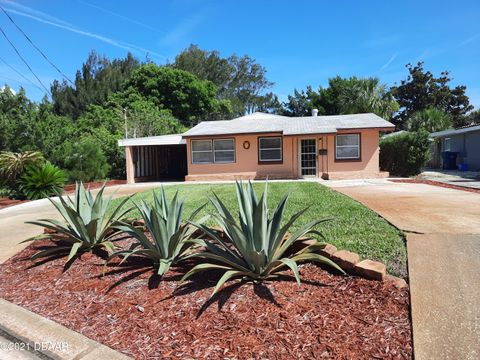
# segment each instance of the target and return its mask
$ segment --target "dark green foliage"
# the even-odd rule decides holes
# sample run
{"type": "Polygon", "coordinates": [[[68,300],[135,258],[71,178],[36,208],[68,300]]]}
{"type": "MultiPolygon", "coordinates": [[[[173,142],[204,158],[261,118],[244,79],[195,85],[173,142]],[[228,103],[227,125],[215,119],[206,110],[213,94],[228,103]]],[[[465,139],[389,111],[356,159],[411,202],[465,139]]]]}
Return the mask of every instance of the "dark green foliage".
{"type": "Polygon", "coordinates": [[[398,108],[397,103],[387,91],[385,86],[379,83],[379,79],[373,78],[362,79],[355,77],[345,78],[337,77],[329,79],[329,86],[325,88],[320,88],[318,92],[314,91],[311,87],[307,87],[307,91],[294,91],[294,95],[289,96],[285,106],[284,114],[291,116],[310,116],[312,108],[318,108],[319,114],[326,115],[350,114],[359,113],[374,113],[386,119],[390,119],[398,108]]]}
{"type": "Polygon", "coordinates": [[[221,58],[219,51],[208,51],[200,49],[197,45],[191,45],[178,55],[172,65],[175,68],[187,71],[195,75],[200,79],[210,81],[217,86],[219,98],[230,102],[232,107],[232,114],[225,113],[224,116],[239,116],[256,111],[281,112],[281,105],[273,94],[264,92],[274,84],[266,79],[266,69],[253,59],[247,55],[242,56],[232,55],[227,58],[221,58]]]}
{"type": "Polygon", "coordinates": [[[415,131],[424,130],[430,133],[445,130],[453,127],[452,122],[450,115],[446,114],[441,110],[433,108],[427,108],[429,109],[422,110],[415,113],[407,120],[406,124],[406,128],[410,131],[415,131]]]}
{"type": "Polygon", "coordinates": [[[54,81],[51,89],[53,100],[53,110],[58,115],[66,116],[76,119],[83,114],[89,105],[94,104],[100,105],[104,103],[110,94],[122,89],[123,84],[130,76],[133,70],[141,64],[129,53],[126,58],[111,60],[92,51],[83,65],[81,70],[77,71],[74,88],[65,81],[61,83],[58,81],[54,81]]]}
{"type": "Polygon", "coordinates": [[[469,102],[469,97],[465,94],[466,90],[466,86],[457,86],[452,89],[449,85],[451,79],[448,71],[442,72],[439,77],[435,77],[430,71],[425,71],[423,67],[423,61],[416,64],[418,65],[407,64],[406,66],[409,72],[407,79],[401,81],[400,85],[392,87],[391,91],[400,106],[400,110],[393,120],[399,128],[404,128],[406,120],[414,113],[429,108],[436,108],[441,110],[451,116],[454,126],[459,127],[468,123],[465,116],[473,107],[469,102]]]}
{"type": "Polygon", "coordinates": [[[229,103],[217,99],[217,88],[212,82],[198,79],[195,75],[185,71],[168,67],[163,67],[150,63],[142,66],[134,71],[127,85],[127,90],[129,93],[136,92],[159,107],[162,107],[170,110],[174,116],[187,126],[198,123],[199,121],[212,119],[223,113],[230,111],[229,103]]]}
{"type": "Polygon", "coordinates": [[[44,164],[35,166],[30,166],[20,180],[20,191],[28,200],[34,200],[49,197],[61,192],[66,180],[66,176],[64,172],[47,161],[44,164]]]}
{"type": "Polygon", "coordinates": [[[424,130],[417,132],[406,132],[384,138],[380,141],[380,168],[385,171],[389,171],[391,175],[406,177],[416,175],[420,173],[421,169],[430,158],[430,144],[429,133],[424,130]]]}
{"type": "Polygon", "coordinates": [[[107,159],[98,140],[90,136],[86,136],[74,141],[65,143],[63,147],[64,159],[63,168],[67,170],[70,181],[85,181],[85,182],[94,180],[105,179],[110,169],[107,159]]]}

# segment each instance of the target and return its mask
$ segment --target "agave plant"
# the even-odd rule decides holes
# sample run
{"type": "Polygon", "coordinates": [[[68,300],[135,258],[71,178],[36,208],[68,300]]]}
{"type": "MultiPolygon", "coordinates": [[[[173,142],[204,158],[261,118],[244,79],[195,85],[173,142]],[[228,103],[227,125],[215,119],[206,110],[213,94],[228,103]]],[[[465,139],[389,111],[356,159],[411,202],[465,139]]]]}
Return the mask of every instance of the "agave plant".
{"type": "Polygon", "coordinates": [[[27,199],[33,200],[45,198],[60,193],[62,190],[66,180],[66,176],[64,172],[54,165],[47,161],[46,163],[41,166],[31,166],[27,168],[27,172],[20,180],[20,191],[25,195],[27,199]]]}
{"type": "MultiPolygon", "coordinates": [[[[126,224],[115,227],[138,240],[128,249],[115,252],[110,256],[105,265],[112,258],[119,256],[123,257],[122,262],[132,255],[138,255],[146,257],[152,260],[157,268],[157,274],[161,276],[167,272],[171,266],[181,261],[186,255],[190,254],[192,244],[189,240],[196,230],[194,226],[182,223],[182,217],[184,201],[178,199],[178,190],[169,204],[162,186],[160,194],[154,193],[152,206],[142,200],[140,205],[135,204],[141,215],[152,240],[140,229],[132,224],[126,224]]],[[[191,215],[189,220],[192,220],[205,205],[199,208],[191,215]]]]}
{"type": "Polygon", "coordinates": [[[310,261],[326,264],[344,273],[339,266],[327,258],[316,252],[325,246],[321,242],[296,250],[291,246],[305,235],[311,233],[321,234],[313,229],[317,225],[330,219],[313,220],[292,233],[288,233],[294,223],[307,209],[301,211],[295,214],[282,226],[283,217],[288,198],[288,193],[284,196],[270,218],[267,206],[267,183],[260,199],[258,199],[251,183],[245,184],[237,182],[236,185],[239,214],[237,221],[215,193],[209,200],[217,212],[213,217],[224,232],[224,238],[217,232],[203,224],[194,223],[193,225],[202,230],[212,240],[193,240],[207,250],[190,255],[189,257],[199,257],[207,260],[207,262],[198,264],[183,276],[181,283],[196,273],[212,269],[223,270],[224,274],[217,283],[213,291],[212,296],[216,293],[225,282],[232,278],[239,277],[256,281],[277,277],[279,272],[287,268],[291,269],[298,283],[301,283],[297,262],[310,261]]]}
{"type": "Polygon", "coordinates": [[[96,248],[105,248],[110,254],[116,250],[112,239],[121,231],[115,228],[132,208],[123,209],[124,204],[132,197],[127,197],[116,206],[109,216],[108,212],[113,195],[107,197],[103,196],[105,184],[94,198],[90,190],[86,190],[82,183],[77,183],[74,198],[58,196],[59,202],[48,198],[64,219],[65,223],[50,219],[42,219],[26,223],[37,225],[51,230],[51,234],[46,234],[25,240],[30,241],[50,239],[57,243],[56,247],[40,251],[32,256],[32,260],[65,252],[69,252],[67,263],[79,253],[91,251],[96,248]]]}

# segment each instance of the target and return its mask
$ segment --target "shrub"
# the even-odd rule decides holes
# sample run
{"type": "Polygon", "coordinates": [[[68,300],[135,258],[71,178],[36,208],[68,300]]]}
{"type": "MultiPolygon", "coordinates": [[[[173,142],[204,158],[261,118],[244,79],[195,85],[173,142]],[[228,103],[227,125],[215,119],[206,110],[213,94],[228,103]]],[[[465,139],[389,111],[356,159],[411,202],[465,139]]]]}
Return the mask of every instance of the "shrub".
{"type": "Polygon", "coordinates": [[[225,282],[232,278],[237,277],[258,281],[276,277],[278,272],[290,267],[296,279],[300,283],[297,261],[313,261],[329,265],[342,272],[340,267],[327,258],[315,252],[324,247],[324,243],[318,243],[296,250],[292,246],[295,242],[300,241],[301,237],[309,233],[318,233],[313,228],[327,219],[311,221],[292,234],[288,231],[293,224],[307,209],[301,211],[295,214],[282,226],[283,215],[288,198],[288,194],[282,199],[270,218],[267,206],[267,184],[261,198],[258,200],[251,182],[246,185],[236,182],[239,211],[237,221],[220,199],[215,195],[209,199],[216,211],[213,217],[224,232],[224,238],[216,231],[202,224],[194,224],[213,240],[195,240],[199,245],[204,246],[206,250],[191,255],[188,257],[200,257],[208,261],[197,265],[184,275],[182,282],[198,272],[212,269],[223,270],[224,274],[217,283],[213,291],[212,297],[225,282]]]}
{"type": "Polygon", "coordinates": [[[105,248],[110,254],[116,250],[112,239],[120,232],[114,228],[120,224],[120,220],[133,209],[123,209],[123,205],[132,197],[127,197],[114,208],[110,215],[108,215],[109,207],[113,196],[107,198],[103,196],[104,189],[104,185],[100,190],[94,199],[90,190],[85,190],[84,185],[77,182],[74,199],[59,196],[59,202],[50,199],[51,202],[65,220],[65,224],[53,219],[44,219],[36,221],[31,221],[26,223],[37,225],[52,230],[53,234],[46,234],[25,240],[25,242],[38,240],[49,239],[55,242],[56,246],[39,252],[32,256],[32,260],[43,257],[64,253],[69,253],[67,261],[68,262],[79,253],[91,251],[97,248],[105,248]]]}
{"type": "Polygon", "coordinates": [[[418,132],[407,132],[387,137],[380,141],[380,168],[385,171],[389,171],[391,175],[400,176],[410,176],[419,174],[421,169],[430,158],[430,142],[428,132],[422,130],[418,132]]]}
{"type": "Polygon", "coordinates": [[[31,166],[27,169],[26,173],[20,180],[20,191],[27,199],[34,200],[48,197],[60,193],[62,190],[66,180],[66,176],[64,172],[49,162],[47,162],[40,166],[31,166]]]}
{"type": "Polygon", "coordinates": [[[72,181],[88,181],[104,179],[108,173],[110,167],[107,161],[107,159],[98,141],[89,136],[87,136],[80,139],[79,141],[65,144],[63,151],[65,169],[67,169],[69,177],[72,181]]]}
{"type": "MultiPolygon", "coordinates": [[[[149,258],[154,261],[155,267],[158,267],[157,274],[162,275],[166,273],[172,265],[177,263],[183,259],[190,251],[191,243],[186,242],[191,236],[195,232],[196,228],[188,224],[182,224],[183,201],[178,201],[178,190],[169,204],[167,201],[163,187],[159,196],[154,192],[154,200],[152,205],[149,205],[142,200],[141,205],[136,205],[153,240],[150,240],[143,231],[132,225],[117,226],[117,229],[125,232],[136,239],[138,242],[132,245],[129,249],[116,252],[110,256],[107,262],[112,258],[118,256],[123,256],[122,262],[132,255],[140,255],[149,258]]],[[[191,215],[190,219],[191,221],[204,206],[202,206],[191,215]]]]}

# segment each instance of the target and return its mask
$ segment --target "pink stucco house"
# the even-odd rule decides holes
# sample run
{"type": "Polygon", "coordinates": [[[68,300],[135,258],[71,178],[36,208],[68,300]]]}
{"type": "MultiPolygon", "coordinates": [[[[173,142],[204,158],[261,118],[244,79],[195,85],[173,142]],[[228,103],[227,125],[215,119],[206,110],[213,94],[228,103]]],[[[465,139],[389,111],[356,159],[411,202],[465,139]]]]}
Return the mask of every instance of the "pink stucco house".
{"type": "Polygon", "coordinates": [[[202,122],[182,134],[119,140],[119,145],[125,147],[126,155],[127,182],[152,181],[166,179],[184,179],[188,181],[237,179],[294,179],[308,177],[320,177],[326,179],[343,179],[384,177],[389,174],[379,171],[379,132],[393,131],[394,125],[374,114],[361,114],[326,116],[317,116],[315,110],[311,116],[303,117],[290,117],[261,113],[255,113],[230,120],[212,121],[202,122]]]}

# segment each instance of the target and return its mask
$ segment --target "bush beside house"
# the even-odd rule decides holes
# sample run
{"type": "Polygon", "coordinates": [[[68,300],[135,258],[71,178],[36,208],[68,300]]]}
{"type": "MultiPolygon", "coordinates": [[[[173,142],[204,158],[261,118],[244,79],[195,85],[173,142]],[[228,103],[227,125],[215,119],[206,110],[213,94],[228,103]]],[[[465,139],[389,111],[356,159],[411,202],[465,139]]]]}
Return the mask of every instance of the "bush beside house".
{"type": "Polygon", "coordinates": [[[430,158],[430,142],[428,132],[421,130],[417,132],[405,132],[383,138],[380,142],[380,168],[384,171],[389,171],[391,175],[406,177],[416,175],[420,173],[421,169],[430,158]]]}

